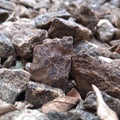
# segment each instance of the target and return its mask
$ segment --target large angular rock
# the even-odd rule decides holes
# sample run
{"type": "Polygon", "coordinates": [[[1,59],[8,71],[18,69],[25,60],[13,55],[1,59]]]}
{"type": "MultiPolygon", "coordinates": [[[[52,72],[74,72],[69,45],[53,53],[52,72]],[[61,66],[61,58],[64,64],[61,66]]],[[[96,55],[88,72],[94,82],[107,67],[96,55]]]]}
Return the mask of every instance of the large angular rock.
{"type": "Polygon", "coordinates": [[[66,10],[62,10],[57,12],[52,12],[44,14],[38,16],[34,19],[36,24],[36,27],[39,28],[49,28],[50,25],[52,21],[56,18],[62,18],[66,19],[70,17],[70,15],[66,10]]]}
{"type": "Polygon", "coordinates": [[[98,22],[96,30],[96,37],[102,42],[108,42],[112,39],[114,34],[116,30],[112,24],[106,19],[102,19],[98,22]]]}
{"type": "MultiPolygon", "coordinates": [[[[114,111],[120,116],[120,100],[116,98],[112,97],[104,92],[102,92],[102,95],[104,100],[110,108],[114,111]]],[[[96,97],[95,93],[91,91],[91,92],[88,93],[86,97],[84,103],[83,101],[83,105],[84,109],[95,110],[97,109],[97,104],[96,97]]]]}
{"type": "Polygon", "coordinates": [[[26,85],[30,78],[30,74],[27,72],[23,70],[19,70],[21,69],[17,70],[17,69],[12,70],[4,68],[3,68],[1,69],[0,70],[0,98],[4,101],[8,102],[9,103],[13,103],[18,95],[21,93],[26,86],[26,85]]]}
{"type": "Polygon", "coordinates": [[[41,45],[36,46],[34,50],[33,56],[33,60],[32,64],[28,63],[26,66],[26,70],[27,68],[31,74],[31,78],[36,81],[40,83],[42,83],[41,82],[51,86],[60,88],[65,89],[66,84],[68,81],[69,74],[70,70],[71,62],[71,55],[73,43],[73,41],[72,37],[64,37],[61,39],[46,39],[46,41],[41,45]]]}
{"type": "Polygon", "coordinates": [[[89,40],[91,36],[92,35],[91,30],[90,30],[87,28],[79,24],[78,24],[71,20],[66,20],[59,18],[58,19],[54,19],[54,21],[52,23],[48,32],[49,32],[49,36],[52,38],[59,37],[57,38],[62,38],[64,36],[72,36],[74,41],[74,43],[79,41],[82,40],[89,40]]]}
{"type": "Polygon", "coordinates": [[[57,88],[53,88],[44,84],[41,84],[33,82],[29,82],[27,85],[26,91],[25,100],[32,104],[33,106],[38,108],[45,103],[47,103],[47,102],[52,100],[59,96],[64,96],[64,93],[62,92],[63,91],[57,88]]]}
{"type": "Polygon", "coordinates": [[[18,55],[22,57],[29,58],[31,55],[32,57],[32,54],[34,47],[38,45],[39,44],[43,43],[43,41],[46,37],[47,39],[48,34],[47,36],[47,31],[38,29],[32,29],[34,30],[30,29],[26,29],[24,30],[19,30],[19,32],[15,35],[13,37],[11,41],[12,41],[13,45],[14,45],[17,52],[17,56],[18,55]]]}
{"type": "Polygon", "coordinates": [[[78,88],[83,90],[83,91],[87,92],[91,90],[91,84],[95,84],[97,86],[102,90],[105,91],[111,95],[115,97],[120,98],[120,86],[119,88],[120,80],[119,78],[120,74],[120,68],[118,67],[120,64],[120,60],[114,60],[103,57],[98,56],[96,57],[91,56],[88,54],[83,53],[78,55],[74,54],[72,57],[72,73],[73,75],[78,88]]]}
{"type": "Polygon", "coordinates": [[[0,34],[0,57],[5,58],[6,58],[11,55],[14,55],[15,53],[13,45],[9,38],[5,35],[1,33],[0,34]]]}

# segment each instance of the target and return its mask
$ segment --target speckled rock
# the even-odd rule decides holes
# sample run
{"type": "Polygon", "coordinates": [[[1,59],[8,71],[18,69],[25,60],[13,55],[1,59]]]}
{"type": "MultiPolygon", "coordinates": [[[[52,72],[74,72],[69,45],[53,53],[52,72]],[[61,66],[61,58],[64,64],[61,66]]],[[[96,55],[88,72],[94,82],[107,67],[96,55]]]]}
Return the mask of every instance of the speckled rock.
{"type": "Polygon", "coordinates": [[[15,35],[13,37],[11,41],[12,41],[13,45],[14,45],[17,52],[17,55],[25,58],[28,58],[32,56],[32,54],[34,47],[38,45],[39,44],[43,43],[43,41],[46,37],[47,39],[47,31],[38,29],[32,29],[34,30],[28,29],[24,29],[26,30],[19,30],[19,32],[15,35]]]}
{"type": "Polygon", "coordinates": [[[64,96],[64,94],[61,89],[51,87],[44,84],[41,84],[33,82],[29,82],[27,85],[26,91],[25,100],[32,104],[33,106],[38,108],[45,103],[47,103],[47,102],[52,100],[59,96],[64,96]]]}
{"type": "Polygon", "coordinates": [[[36,81],[40,83],[42,83],[41,82],[51,86],[60,88],[65,89],[66,85],[66,84],[68,81],[69,74],[70,70],[71,62],[71,55],[73,43],[73,41],[72,37],[64,37],[61,39],[45,39],[47,40],[43,42],[43,44],[36,46],[34,50],[33,56],[33,60],[32,64],[28,63],[26,66],[26,68],[31,74],[31,78],[36,81]]]}
{"type": "MultiPolygon", "coordinates": [[[[111,109],[114,110],[120,117],[120,111],[119,113],[120,109],[120,100],[116,98],[112,97],[104,92],[102,92],[102,95],[104,100],[111,109]]],[[[92,92],[92,91],[88,93],[86,97],[84,103],[83,101],[83,106],[85,109],[89,109],[96,110],[97,108],[96,96],[94,92],[92,92]]]]}
{"type": "Polygon", "coordinates": [[[50,37],[52,38],[59,37],[57,38],[62,38],[64,36],[72,36],[74,41],[74,43],[79,41],[82,40],[89,40],[91,36],[92,33],[90,32],[92,31],[87,28],[79,24],[78,24],[71,20],[66,20],[59,18],[58,19],[54,19],[54,21],[52,23],[48,32],[50,37]]]}
{"type": "Polygon", "coordinates": [[[36,24],[36,27],[39,28],[44,28],[48,29],[49,28],[52,21],[56,18],[62,18],[66,19],[70,17],[70,15],[66,10],[62,10],[57,12],[52,12],[44,14],[38,16],[34,19],[36,24]]]}
{"type": "Polygon", "coordinates": [[[3,68],[1,69],[0,70],[0,98],[4,101],[8,102],[9,103],[13,103],[18,95],[21,93],[26,86],[26,85],[30,78],[30,74],[27,72],[23,70],[19,70],[21,69],[17,70],[17,69],[12,70],[4,68],[3,68]]]}
{"type": "Polygon", "coordinates": [[[11,55],[14,55],[15,53],[13,45],[9,38],[5,35],[1,33],[0,34],[0,57],[5,58],[6,58],[11,55]]]}

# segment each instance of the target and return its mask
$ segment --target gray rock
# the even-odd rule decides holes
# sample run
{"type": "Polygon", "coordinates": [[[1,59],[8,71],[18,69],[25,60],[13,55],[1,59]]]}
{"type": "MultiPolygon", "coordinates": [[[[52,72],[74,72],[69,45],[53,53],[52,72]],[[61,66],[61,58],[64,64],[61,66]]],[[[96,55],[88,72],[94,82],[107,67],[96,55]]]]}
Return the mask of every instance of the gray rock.
{"type": "Polygon", "coordinates": [[[63,91],[57,88],[53,88],[44,84],[41,84],[33,82],[29,82],[27,85],[26,91],[25,100],[32,104],[33,106],[38,108],[45,103],[48,103],[46,102],[51,101],[57,97],[62,96],[64,96],[64,93],[62,92],[63,91]]]}
{"type": "Polygon", "coordinates": [[[91,30],[90,30],[87,28],[81,25],[74,22],[75,21],[60,19],[62,18],[57,18],[59,19],[54,19],[54,20],[51,25],[48,32],[50,37],[53,38],[57,38],[55,37],[60,38],[62,38],[64,36],[72,36],[74,41],[74,43],[79,42],[81,40],[86,40],[90,39],[91,35],[92,35],[91,30]]]}
{"type": "Polygon", "coordinates": [[[3,68],[1,69],[0,70],[0,98],[4,101],[8,102],[9,103],[13,103],[18,95],[21,93],[26,86],[26,85],[30,78],[30,74],[27,72],[23,70],[19,70],[21,69],[17,70],[17,69],[12,70],[4,68],[3,68]]]}
{"type": "Polygon", "coordinates": [[[5,35],[1,33],[0,34],[0,57],[5,58],[6,58],[11,55],[14,55],[15,53],[13,45],[9,38],[5,35]]]}
{"type": "Polygon", "coordinates": [[[38,44],[42,44],[44,39],[47,38],[48,34],[47,36],[47,31],[38,29],[32,29],[34,30],[28,29],[24,29],[26,30],[19,30],[19,32],[17,34],[13,36],[12,40],[11,40],[16,50],[18,56],[25,57],[23,58],[28,58],[32,56],[33,51],[34,47],[38,45],[38,44]]]}
{"type": "MultiPolygon", "coordinates": [[[[112,97],[104,92],[102,92],[102,95],[104,100],[110,108],[114,111],[120,116],[120,100],[116,98],[112,97]]],[[[84,102],[83,103],[84,108],[87,109],[92,110],[96,110],[97,108],[97,104],[96,97],[95,93],[91,91],[91,92],[88,93],[86,97],[84,102]]]]}
{"type": "Polygon", "coordinates": [[[52,12],[37,16],[34,20],[35,20],[36,26],[38,28],[49,28],[50,25],[52,21],[56,18],[62,18],[66,19],[70,17],[70,15],[66,10],[62,10],[57,12],[52,12]]]}
{"type": "Polygon", "coordinates": [[[51,86],[60,88],[65,89],[67,84],[70,70],[71,62],[71,53],[73,49],[73,41],[72,37],[64,37],[61,39],[46,39],[46,41],[42,44],[35,47],[33,55],[33,60],[32,64],[27,64],[26,67],[31,74],[31,78],[36,81],[40,83],[42,83],[41,82],[51,86]]]}
{"type": "Polygon", "coordinates": [[[102,19],[98,22],[96,30],[96,37],[102,42],[106,42],[110,41],[113,37],[114,34],[116,30],[112,24],[106,19],[102,19]]]}

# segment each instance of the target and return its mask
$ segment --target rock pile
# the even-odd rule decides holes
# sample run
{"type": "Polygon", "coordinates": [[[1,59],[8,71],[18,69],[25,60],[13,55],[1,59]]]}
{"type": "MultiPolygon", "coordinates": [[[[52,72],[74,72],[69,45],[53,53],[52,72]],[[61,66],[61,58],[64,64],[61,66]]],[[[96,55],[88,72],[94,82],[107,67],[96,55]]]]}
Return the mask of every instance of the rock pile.
{"type": "Polygon", "coordinates": [[[0,120],[64,120],[68,119],[75,120],[101,120],[99,119],[108,120],[112,119],[117,120],[120,118],[120,12],[120,1],[118,0],[69,0],[0,0],[0,120]],[[104,110],[104,113],[99,111],[104,110]]]}

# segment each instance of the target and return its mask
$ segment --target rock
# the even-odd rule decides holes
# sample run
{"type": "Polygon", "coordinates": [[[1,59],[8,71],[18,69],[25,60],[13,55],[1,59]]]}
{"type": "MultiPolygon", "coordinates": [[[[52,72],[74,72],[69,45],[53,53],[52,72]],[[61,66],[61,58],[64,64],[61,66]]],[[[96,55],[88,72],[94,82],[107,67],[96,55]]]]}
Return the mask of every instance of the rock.
{"type": "Polygon", "coordinates": [[[0,23],[4,22],[8,17],[10,12],[6,10],[2,9],[0,9],[0,23]]]}
{"type": "Polygon", "coordinates": [[[18,3],[23,5],[29,7],[33,8],[35,6],[36,2],[36,0],[18,0],[18,3]]]}
{"type": "Polygon", "coordinates": [[[4,0],[0,0],[0,8],[3,8],[10,11],[13,11],[16,5],[15,3],[4,0]]]}
{"type": "Polygon", "coordinates": [[[0,117],[1,120],[28,120],[26,119],[33,120],[49,120],[45,115],[37,110],[34,110],[24,109],[22,110],[11,112],[2,116],[3,117],[0,117]]]}
{"type": "Polygon", "coordinates": [[[104,91],[117,98],[120,98],[120,90],[119,85],[120,81],[119,79],[120,71],[118,66],[120,65],[120,60],[117,60],[107,59],[103,57],[93,57],[88,54],[82,53],[83,54],[75,55],[75,53],[72,57],[72,73],[78,88],[86,92],[90,91],[91,89],[91,84],[96,84],[94,85],[99,86],[100,89],[104,91]]]}
{"type": "Polygon", "coordinates": [[[68,11],[73,15],[71,16],[77,20],[75,21],[90,29],[91,30],[93,30],[96,25],[97,25],[98,19],[98,18],[94,11],[88,7],[88,6],[84,4],[80,4],[80,6],[79,7],[75,7],[74,9],[69,6],[68,7],[68,11]]]}
{"type": "Polygon", "coordinates": [[[92,32],[91,34],[91,30],[87,29],[89,28],[84,27],[81,25],[74,22],[75,21],[60,19],[62,18],[57,18],[56,20],[55,18],[51,25],[48,32],[50,37],[53,38],[57,38],[55,37],[62,38],[64,36],[72,36],[74,41],[74,43],[75,43],[81,40],[89,40],[91,36],[92,32]]]}
{"type": "Polygon", "coordinates": [[[44,83],[51,86],[60,88],[65,89],[66,87],[67,82],[68,84],[68,79],[70,70],[71,62],[71,53],[73,49],[73,41],[72,37],[64,37],[61,39],[56,38],[54,39],[45,39],[47,40],[43,42],[43,44],[36,46],[34,50],[33,56],[33,60],[32,64],[28,63],[26,66],[26,67],[31,74],[31,78],[35,81],[40,83],[44,83]]]}
{"type": "Polygon", "coordinates": [[[6,58],[11,55],[14,55],[15,53],[13,45],[9,38],[4,34],[0,33],[0,57],[5,58],[6,58]]]}
{"type": "Polygon", "coordinates": [[[24,19],[20,19],[14,22],[4,22],[1,26],[1,31],[11,39],[12,37],[18,33],[19,33],[20,30],[24,30],[23,31],[26,29],[34,29],[35,28],[35,24],[34,20],[30,19],[22,18],[24,19]]]}
{"type": "Polygon", "coordinates": [[[96,37],[102,42],[108,42],[112,39],[114,34],[116,30],[112,24],[106,19],[102,19],[98,22],[96,30],[96,37]]]}
{"type": "Polygon", "coordinates": [[[0,116],[0,120],[24,120],[22,119],[28,120],[26,119],[33,120],[62,120],[60,119],[65,120],[69,119],[74,120],[79,120],[77,119],[84,120],[98,120],[100,119],[96,116],[88,112],[84,111],[80,111],[66,112],[50,112],[45,114],[38,111],[39,110],[34,110],[24,109],[24,110],[12,112],[4,115],[1,117],[0,116]]]}
{"type": "Polygon", "coordinates": [[[13,103],[19,94],[25,89],[26,85],[30,78],[30,74],[27,72],[23,70],[18,70],[16,69],[12,70],[4,68],[0,69],[0,98],[4,101],[8,102],[9,103],[13,103]]]}
{"type": "Polygon", "coordinates": [[[28,29],[24,29],[26,30],[19,30],[19,32],[15,35],[13,36],[12,40],[11,40],[17,52],[17,55],[25,58],[28,58],[32,56],[32,54],[34,47],[38,45],[39,44],[43,43],[43,41],[46,37],[47,39],[47,31],[38,29],[32,29],[34,30],[28,29]]]}
{"type": "MultiPolygon", "coordinates": [[[[109,95],[104,92],[102,92],[102,95],[104,100],[108,106],[120,116],[120,111],[119,113],[120,109],[120,100],[109,95]]],[[[96,97],[95,93],[91,91],[91,92],[88,93],[86,97],[84,103],[83,101],[83,105],[85,109],[89,109],[90,111],[90,109],[95,110],[97,109],[97,104],[96,97]]]]}
{"type": "Polygon", "coordinates": [[[66,10],[62,10],[57,12],[52,12],[44,14],[38,16],[34,19],[36,24],[36,27],[39,28],[44,28],[48,29],[49,28],[52,21],[56,18],[62,18],[66,19],[70,17],[70,15],[66,10]]]}
{"type": "Polygon", "coordinates": [[[45,103],[47,103],[47,102],[52,100],[58,97],[59,96],[64,96],[64,93],[62,92],[63,91],[57,88],[53,88],[44,84],[41,84],[33,82],[29,82],[27,85],[26,91],[25,100],[32,104],[33,106],[38,108],[45,103]]]}

